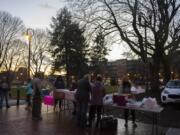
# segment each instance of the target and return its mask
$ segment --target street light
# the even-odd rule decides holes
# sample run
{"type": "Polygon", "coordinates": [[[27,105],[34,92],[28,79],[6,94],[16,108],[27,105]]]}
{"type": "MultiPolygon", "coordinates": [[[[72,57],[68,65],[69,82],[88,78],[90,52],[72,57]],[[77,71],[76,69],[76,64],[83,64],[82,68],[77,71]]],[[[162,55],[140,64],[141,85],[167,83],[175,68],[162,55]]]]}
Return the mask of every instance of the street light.
{"type": "Polygon", "coordinates": [[[25,33],[26,38],[28,41],[28,47],[29,45],[28,51],[29,55],[28,56],[28,78],[30,78],[30,65],[31,51],[31,42],[33,34],[33,29],[29,28],[28,28],[25,33]]]}

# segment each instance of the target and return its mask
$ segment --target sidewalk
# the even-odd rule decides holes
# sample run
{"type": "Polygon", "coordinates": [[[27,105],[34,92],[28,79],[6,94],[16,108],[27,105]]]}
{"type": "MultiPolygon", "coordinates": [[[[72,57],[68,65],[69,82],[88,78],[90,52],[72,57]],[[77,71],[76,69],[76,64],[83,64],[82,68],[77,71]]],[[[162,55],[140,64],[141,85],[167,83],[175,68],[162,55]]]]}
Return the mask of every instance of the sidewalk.
{"type": "MultiPolygon", "coordinates": [[[[42,112],[43,114],[43,120],[41,121],[33,121],[31,118],[31,112],[26,111],[24,105],[18,106],[20,107],[12,106],[12,107],[8,109],[4,108],[0,111],[0,135],[152,135],[152,126],[149,124],[145,124],[138,122],[138,127],[135,129],[133,129],[130,122],[127,130],[124,126],[124,120],[120,119],[118,119],[118,126],[117,131],[114,132],[110,131],[101,131],[95,128],[89,129],[84,130],[77,127],[76,124],[76,120],[74,116],[72,115],[70,111],[63,112],[59,113],[60,112],[54,112],[50,106],[48,113],[47,110],[46,106],[43,106],[42,112]]],[[[164,133],[167,131],[163,128],[159,128],[160,134],[160,135],[164,133]]]]}
{"type": "MultiPolygon", "coordinates": [[[[17,102],[17,100],[15,99],[9,99],[9,106],[16,106],[17,102]]],[[[19,105],[22,105],[26,103],[26,101],[24,100],[19,100],[19,105]]],[[[6,106],[5,101],[3,102],[3,106],[6,106]]]]}

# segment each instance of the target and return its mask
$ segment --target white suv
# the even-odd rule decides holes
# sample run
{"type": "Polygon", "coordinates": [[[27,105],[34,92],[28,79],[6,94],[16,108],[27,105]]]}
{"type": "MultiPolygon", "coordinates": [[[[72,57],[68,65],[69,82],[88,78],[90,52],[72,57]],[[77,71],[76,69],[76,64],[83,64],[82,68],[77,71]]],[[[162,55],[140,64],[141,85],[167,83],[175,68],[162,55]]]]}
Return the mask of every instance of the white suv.
{"type": "Polygon", "coordinates": [[[164,89],[161,94],[161,99],[162,103],[177,103],[179,102],[180,104],[180,80],[170,80],[166,85],[164,89]]]}

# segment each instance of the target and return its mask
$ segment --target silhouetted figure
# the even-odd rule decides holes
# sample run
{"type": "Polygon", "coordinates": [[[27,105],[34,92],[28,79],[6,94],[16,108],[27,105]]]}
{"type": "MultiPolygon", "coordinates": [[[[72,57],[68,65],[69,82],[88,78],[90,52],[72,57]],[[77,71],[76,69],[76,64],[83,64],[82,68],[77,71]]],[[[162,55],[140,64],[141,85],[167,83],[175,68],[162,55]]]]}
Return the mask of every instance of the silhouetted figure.
{"type": "Polygon", "coordinates": [[[1,82],[0,83],[0,97],[1,95],[0,100],[0,108],[2,108],[3,102],[4,98],[6,103],[6,108],[9,108],[10,107],[8,101],[9,91],[10,89],[8,81],[6,77],[3,77],[1,82]]]}
{"type": "Polygon", "coordinates": [[[100,126],[99,125],[99,123],[101,119],[102,110],[103,106],[103,98],[105,95],[105,88],[102,83],[102,77],[98,76],[95,81],[92,85],[91,94],[90,106],[89,117],[89,124],[90,128],[92,126],[92,122],[95,116],[96,113],[97,115],[96,127],[100,126]]]}
{"type": "MultiPolygon", "coordinates": [[[[77,77],[74,77],[72,81],[71,88],[70,86],[70,91],[74,91],[77,90],[78,86],[78,81],[77,77]]],[[[76,110],[78,109],[76,109],[77,105],[76,107],[76,102],[73,102],[73,106],[74,106],[72,114],[75,115],[76,114],[76,110]]]]}
{"type": "MultiPolygon", "coordinates": [[[[61,75],[59,75],[56,79],[55,84],[54,82],[54,87],[57,89],[65,89],[65,85],[63,79],[61,75]]],[[[56,107],[56,106],[58,103],[59,101],[59,107],[61,110],[62,106],[62,100],[64,99],[55,99],[55,103],[54,107],[56,107]]],[[[55,109],[55,108],[54,108],[54,109],[55,109]]]]}
{"type": "Polygon", "coordinates": [[[77,116],[78,126],[82,128],[85,128],[86,126],[87,116],[86,116],[87,114],[88,106],[90,95],[91,87],[89,81],[89,75],[85,75],[82,79],[79,80],[78,85],[77,91],[75,95],[75,96],[77,103],[77,116]]]}
{"type": "Polygon", "coordinates": [[[33,90],[33,97],[32,112],[32,119],[35,120],[41,120],[42,118],[41,114],[42,100],[41,85],[40,75],[38,74],[36,74],[34,79],[32,80],[33,90]]]}
{"type": "Polygon", "coordinates": [[[26,97],[27,105],[25,109],[29,110],[29,108],[30,110],[32,106],[31,101],[33,90],[33,88],[32,83],[30,77],[27,82],[26,91],[26,97]]]}
{"type": "MultiPolygon", "coordinates": [[[[125,94],[131,94],[131,84],[127,76],[125,76],[122,81],[122,93],[125,94]]],[[[129,111],[130,110],[126,109],[124,110],[125,124],[124,126],[127,128],[128,126],[128,121],[129,111]]],[[[132,119],[133,125],[133,127],[137,127],[136,123],[135,122],[135,110],[131,110],[132,119]]]]}

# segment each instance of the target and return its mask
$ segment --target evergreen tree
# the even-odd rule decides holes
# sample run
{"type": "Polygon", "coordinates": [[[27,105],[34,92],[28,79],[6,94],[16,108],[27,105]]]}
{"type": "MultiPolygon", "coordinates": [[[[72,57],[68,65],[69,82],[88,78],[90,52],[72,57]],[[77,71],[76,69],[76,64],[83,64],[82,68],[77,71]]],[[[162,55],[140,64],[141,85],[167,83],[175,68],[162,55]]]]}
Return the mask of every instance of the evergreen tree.
{"type": "Polygon", "coordinates": [[[86,70],[88,69],[87,62],[87,57],[86,59],[88,45],[86,43],[85,39],[83,35],[84,30],[83,30],[79,28],[79,24],[72,21],[71,13],[66,9],[68,8],[63,8],[57,15],[57,17],[52,19],[52,22],[51,27],[53,31],[52,30],[51,37],[52,55],[54,58],[53,68],[56,70],[65,69],[67,73],[66,76],[67,82],[67,86],[69,81],[69,76],[74,75],[79,75],[83,74],[88,71],[86,70]]]}
{"type": "Polygon", "coordinates": [[[98,73],[103,73],[103,68],[104,66],[107,62],[107,60],[105,56],[108,54],[108,50],[106,40],[105,42],[105,37],[102,30],[100,30],[97,34],[95,38],[94,43],[92,46],[91,51],[92,49],[91,54],[91,65],[90,63],[91,71],[92,69],[95,73],[100,74],[98,73]]]}

